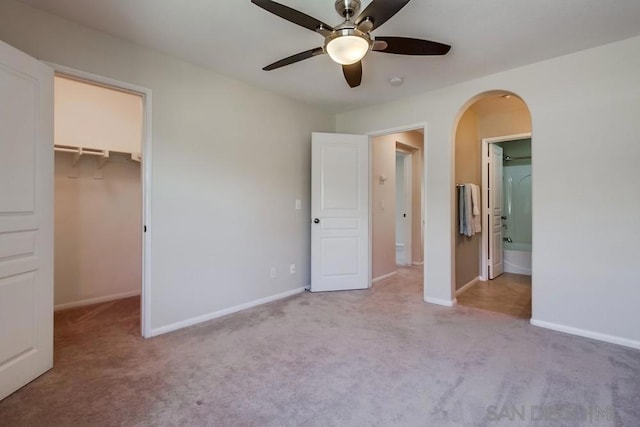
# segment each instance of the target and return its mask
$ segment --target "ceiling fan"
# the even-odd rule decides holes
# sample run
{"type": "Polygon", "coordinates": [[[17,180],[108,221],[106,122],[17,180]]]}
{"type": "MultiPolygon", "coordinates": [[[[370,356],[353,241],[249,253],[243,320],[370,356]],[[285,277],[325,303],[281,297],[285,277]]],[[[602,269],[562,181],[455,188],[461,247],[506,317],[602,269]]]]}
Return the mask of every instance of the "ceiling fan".
{"type": "Polygon", "coordinates": [[[385,53],[408,55],[446,55],[452,46],[432,41],[402,37],[372,37],[371,32],[379,27],[401,10],[411,0],[374,0],[356,17],[361,5],[360,0],[336,0],[334,9],[345,19],[339,26],[332,27],[314,18],[296,10],[270,0],[250,0],[256,5],[284,19],[318,33],[325,38],[324,45],[288,57],[266,66],[262,70],[269,71],[313,57],[327,53],[331,59],[342,66],[344,77],[351,88],[360,86],[362,78],[362,67],[361,60],[370,50],[385,53]]]}

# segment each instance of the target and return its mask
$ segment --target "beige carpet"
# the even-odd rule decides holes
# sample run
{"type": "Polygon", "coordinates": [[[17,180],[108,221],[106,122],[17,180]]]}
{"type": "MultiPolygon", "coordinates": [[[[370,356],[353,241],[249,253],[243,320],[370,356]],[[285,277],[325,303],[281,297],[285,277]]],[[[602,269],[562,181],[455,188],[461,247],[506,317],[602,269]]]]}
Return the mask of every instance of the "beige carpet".
{"type": "Polygon", "coordinates": [[[423,303],[420,269],[403,269],[396,279],[380,282],[373,290],[316,294],[306,293],[146,341],[139,337],[138,299],[130,299],[56,314],[55,368],[0,403],[0,425],[5,426],[442,426],[549,425],[640,426],[640,352],[616,346],[533,327],[527,321],[465,307],[451,309],[423,303]]]}

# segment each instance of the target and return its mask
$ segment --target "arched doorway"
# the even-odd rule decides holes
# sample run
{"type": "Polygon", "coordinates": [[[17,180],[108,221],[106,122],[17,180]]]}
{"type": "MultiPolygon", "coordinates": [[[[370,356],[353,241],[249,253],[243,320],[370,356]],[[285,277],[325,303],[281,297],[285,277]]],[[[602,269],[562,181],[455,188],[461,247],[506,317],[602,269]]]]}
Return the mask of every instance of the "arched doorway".
{"type": "Polygon", "coordinates": [[[529,319],[531,315],[532,300],[531,283],[531,250],[532,246],[531,223],[532,214],[531,191],[532,178],[531,169],[532,159],[531,150],[532,138],[531,115],[525,102],[514,93],[506,91],[493,91],[478,95],[467,102],[461,109],[455,131],[455,230],[454,243],[455,249],[454,270],[456,299],[459,304],[529,319]]]}

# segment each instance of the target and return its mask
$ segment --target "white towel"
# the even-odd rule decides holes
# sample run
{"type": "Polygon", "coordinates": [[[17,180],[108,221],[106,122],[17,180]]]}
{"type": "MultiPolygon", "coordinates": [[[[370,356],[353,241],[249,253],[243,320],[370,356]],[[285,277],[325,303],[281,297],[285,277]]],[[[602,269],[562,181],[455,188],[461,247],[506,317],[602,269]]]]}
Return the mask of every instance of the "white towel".
{"type": "Polygon", "coordinates": [[[480,191],[479,186],[475,185],[476,184],[471,184],[472,196],[473,212],[473,216],[480,215],[480,200],[479,193],[480,191]]]}
{"type": "Polygon", "coordinates": [[[462,236],[466,234],[465,211],[465,197],[464,186],[457,187],[458,191],[458,200],[459,222],[459,232],[462,236]]]}
{"type": "Polygon", "coordinates": [[[475,234],[473,222],[472,197],[471,184],[464,184],[465,206],[465,220],[466,226],[465,235],[470,236],[475,234]]]}
{"type": "Polygon", "coordinates": [[[471,195],[473,208],[472,209],[472,228],[474,233],[481,233],[481,220],[480,197],[480,187],[474,184],[471,184],[471,195]]]}

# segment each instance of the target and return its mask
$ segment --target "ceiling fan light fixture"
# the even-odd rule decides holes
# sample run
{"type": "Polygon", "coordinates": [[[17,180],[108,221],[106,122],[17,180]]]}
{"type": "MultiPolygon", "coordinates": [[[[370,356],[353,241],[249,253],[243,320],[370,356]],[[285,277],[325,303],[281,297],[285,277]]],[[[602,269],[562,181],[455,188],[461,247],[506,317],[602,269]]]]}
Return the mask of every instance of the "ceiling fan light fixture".
{"type": "Polygon", "coordinates": [[[369,38],[363,33],[355,29],[346,29],[344,30],[339,30],[327,38],[325,46],[325,50],[334,62],[343,65],[350,65],[359,62],[366,54],[370,50],[371,42],[369,38]]]}

